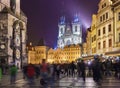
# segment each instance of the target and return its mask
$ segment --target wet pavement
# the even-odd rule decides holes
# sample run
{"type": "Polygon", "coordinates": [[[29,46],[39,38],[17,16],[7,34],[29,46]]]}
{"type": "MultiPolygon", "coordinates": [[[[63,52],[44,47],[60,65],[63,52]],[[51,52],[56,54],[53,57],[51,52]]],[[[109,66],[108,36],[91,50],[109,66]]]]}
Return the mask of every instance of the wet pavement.
{"type": "MultiPolygon", "coordinates": [[[[99,84],[98,86],[98,84],[94,82],[92,77],[87,77],[85,82],[81,79],[83,78],[71,77],[64,77],[59,80],[55,81],[55,87],[53,88],[120,88],[120,80],[118,79],[113,78],[115,77],[108,77],[103,79],[100,86],[99,84]]],[[[27,80],[25,79],[21,79],[17,80],[15,84],[10,85],[9,83],[5,85],[0,86],[0,88],[45,88],[41,86],[39,82],[40,80],[40,78],[37,79],[35,79],[35,84],[33,85],[29,85],[27,80]]],[[[48,88],[50,88],[49,86],[48,88]]]]}

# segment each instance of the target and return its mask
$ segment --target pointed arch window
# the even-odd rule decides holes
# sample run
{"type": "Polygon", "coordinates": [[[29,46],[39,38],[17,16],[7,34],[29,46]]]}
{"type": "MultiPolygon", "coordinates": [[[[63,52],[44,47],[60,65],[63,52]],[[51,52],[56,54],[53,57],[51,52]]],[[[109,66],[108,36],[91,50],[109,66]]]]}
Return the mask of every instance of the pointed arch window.
{"type": "Polygon", "coordinates": [[[77,26],[75,26],[75,32],[77,32],[77,26]]]}
{"type": "Polygon", "coordinates": [[[61,28],[61,34],[63,34],[63,28],[61,28]]]}

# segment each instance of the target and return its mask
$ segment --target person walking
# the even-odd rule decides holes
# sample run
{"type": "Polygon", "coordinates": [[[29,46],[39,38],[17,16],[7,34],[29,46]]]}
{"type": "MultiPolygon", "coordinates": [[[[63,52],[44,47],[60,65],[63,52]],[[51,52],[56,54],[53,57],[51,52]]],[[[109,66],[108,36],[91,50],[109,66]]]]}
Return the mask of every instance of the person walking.
{"type": "Polygon", "coordinates": [[[10,69],[10,83],[13,84],[15,83],[16,79],[17,71],[17,67],[14,65],[12,65],[10,69]]]}
{"type": "Polygon", "coordinates": [[[40,69],[41,72],[40,73],[41,76],[40,83],[44,88],[47,88],[48,84],[48,77],[49,67],[47,63],[46,64],[46,59],[42,59],[42,63],[40,69]]]}
{"type": "Polygon", "coordinates": [[[100,82],[102,78],[101,73],[101,66],[102,68],[99,57],[98,55],[95,59],[94,57],[94,61],[92,63],[93,76],[93,80],[98,84],[100,85],[102,83],[100,82]]]}
{"type": "Polygon", "coordinates": [[[52,64],[50,65],[49,66],[49,71],[48,75],[49,83],[48,83],[50,87],[51,88],[55,88],[54,85],[55,78],[55,74],[54,65],[52,64]]]}
{"type": "Polygon", "coordinates": [[[84,61],[82,59],[80,65],[81,75],[83,79],[83,81],[85,81],[85,77],[86,73],[85,75],[86,71],[85,73],[85,66],[86,68],[84,61]]]}
{"type": "Polygon", "coordinates": [[[27,77],[30,85],[34,84],[35,69],[34,66],[32,64],[28,64],[27,69],[27,77]]]}

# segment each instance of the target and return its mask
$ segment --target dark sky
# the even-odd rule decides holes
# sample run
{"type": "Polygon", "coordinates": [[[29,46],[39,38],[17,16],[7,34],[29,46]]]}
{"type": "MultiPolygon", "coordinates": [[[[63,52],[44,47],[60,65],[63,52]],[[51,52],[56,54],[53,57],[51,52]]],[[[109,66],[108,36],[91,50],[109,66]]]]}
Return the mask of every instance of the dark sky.
{"type": "Polygon", "coordinates": [[[65,15],[69,20],[72,19],[73,15],[76,13],[78,13],[81,21],[83,25],[85,28],[84,30],[89,27],[90,27],[92,16],[92,14],[97,13],[98,8],[98,4],[100,0],[21,0],[21,8],[28,18],[28,30],[27,28],[28,36],[28,42],[33,42],[33,44],[37,44],[37,43],[42,37],[46,41],[46,45],[51,47],[55,47],[57,43],[58,28],[58,24],[59,18],[63,15],[65,15]]]}

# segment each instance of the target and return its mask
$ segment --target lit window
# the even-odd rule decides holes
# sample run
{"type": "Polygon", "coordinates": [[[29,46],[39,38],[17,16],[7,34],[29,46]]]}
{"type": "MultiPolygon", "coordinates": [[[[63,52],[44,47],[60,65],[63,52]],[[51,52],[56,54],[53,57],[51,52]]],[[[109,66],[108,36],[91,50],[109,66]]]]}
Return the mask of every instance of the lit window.
{"type": "Polygon", "coordinates": [[[63,34],[63,28],[61,28],[61,34],[63,34]]]}
{"type": "Polygon", "coordinates": [[[100,18],[100,22],[102,22],[102,15],[100,18]]]}
{"type": "Polygon", "coordinates": [[[99,41],[98,45],[98,49],[102,48],[101,47],[100,48],[101,44],[99,41]]]}
{"type": "Polygon", "coordinates": [[[77,26],[75,26],[75,32],[77,32],[77,26]]]}
{"type": "Polygon", "coordinates": [[[106,13],[106,19],[108,19],[108,13],[106,13]]]}
{"type": "Polygon", "coordinates": [[[94,35],[94,41],[96,41],[96,35],[94,35]]]}
{"type": "Polygon", "coordinates": [[[105,13],[103,16],[103,22],[105,19],[105,13]]]}
{"type": "Polygon", "coordinates": [[[119,34],[119,43],[120,41],[120,32],[119,34]]]}
{"type": "Polygon", "coordinates": [[[118,14],[118,21],[120,21],[120,11],[118,14]]]}
{"type": "Polygon", "coordinates": [[[108,32],[111,32],[111,24],[109,24],[108,27],[108,32]]]}
{"type": "Polygon", "coordinates": [[[98,31],[98,36],[100,36],[100,28],[98,31]]]}
{"type": "Polygon", "coordinates": [[[103,41],[103,48],[106,48],[106,41],[103,41]]]}
{"type": "Polygon", "coordinates": [[[109,47],[112,47],[112,39],[109,39],[109,47]]]}
{"type": "Polygon", "coordinates": [[[105,34],[105,27],[103,27],[103,34],[105,34]]]}

